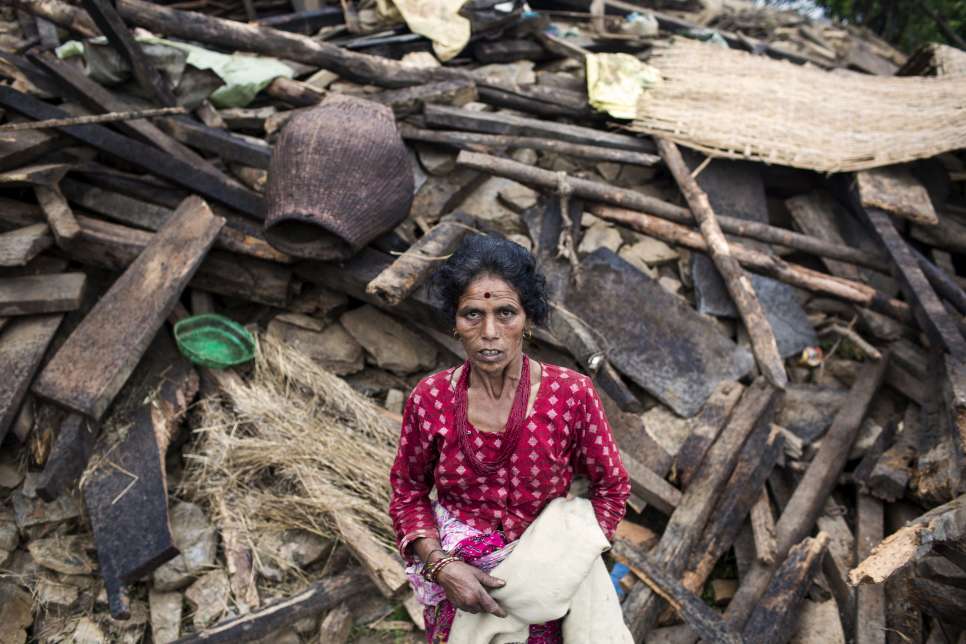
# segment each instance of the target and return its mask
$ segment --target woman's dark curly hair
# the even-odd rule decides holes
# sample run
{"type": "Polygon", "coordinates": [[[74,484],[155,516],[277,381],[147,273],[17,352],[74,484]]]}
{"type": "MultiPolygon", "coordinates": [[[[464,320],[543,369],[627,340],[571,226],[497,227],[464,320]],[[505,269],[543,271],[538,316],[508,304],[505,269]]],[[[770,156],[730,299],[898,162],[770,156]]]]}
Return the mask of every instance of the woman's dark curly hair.
{"type": "Polygon", "coordinates": [[[513,287],[517,293],[527,317],[536,325],[544,325],[549,309],[546,281],[543,275],[537,272],[535,259],[531,253],[517,243],[490,235],[471,235],[465,239],[451,257],[437,269],[432,279],[431,290],[450,322],[455,322],[458,301],[470,283],[480,275],[490,275],[501,278],[513,287]]]}

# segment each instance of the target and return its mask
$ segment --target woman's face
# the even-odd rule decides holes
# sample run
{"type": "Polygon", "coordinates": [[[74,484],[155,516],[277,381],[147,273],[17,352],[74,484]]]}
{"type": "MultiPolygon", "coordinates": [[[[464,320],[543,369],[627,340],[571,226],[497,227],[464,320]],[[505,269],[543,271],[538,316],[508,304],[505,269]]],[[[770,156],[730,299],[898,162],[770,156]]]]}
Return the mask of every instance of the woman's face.
{"type": "Polygon", "coordinates": [[[517,292],[511,285],[502,279],[485,273],[473,279],[459,298],[456,311],[456,329],[473,369],[495,373],[503,370],[522,353],[523,337],[527,322],[527,317],[517,292]]]}

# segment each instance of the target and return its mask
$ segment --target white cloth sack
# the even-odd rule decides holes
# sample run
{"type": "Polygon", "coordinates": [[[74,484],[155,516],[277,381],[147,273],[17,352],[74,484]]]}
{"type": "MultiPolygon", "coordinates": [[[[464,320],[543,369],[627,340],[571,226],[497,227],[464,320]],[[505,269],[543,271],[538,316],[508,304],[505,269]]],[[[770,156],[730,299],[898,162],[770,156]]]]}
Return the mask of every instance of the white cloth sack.
{"type": "Polygon", "coordinates": [[[508,558],[491,571],[491,575],[506,580],[505,586],[491,591],[492,596],[509,615],[504,619],[487,613],[473,614],[458,610],[450,633],[449,644],[505,644],[527,642],[529,624],[539,624],[565,617],[563,624],[564,644],[633,644],[633,639],[623,620],[619,601],[601,556],[610,546],[601,530],[590,502],[584,498],[558,499],[552,501],[526,530],[508,558]]]}

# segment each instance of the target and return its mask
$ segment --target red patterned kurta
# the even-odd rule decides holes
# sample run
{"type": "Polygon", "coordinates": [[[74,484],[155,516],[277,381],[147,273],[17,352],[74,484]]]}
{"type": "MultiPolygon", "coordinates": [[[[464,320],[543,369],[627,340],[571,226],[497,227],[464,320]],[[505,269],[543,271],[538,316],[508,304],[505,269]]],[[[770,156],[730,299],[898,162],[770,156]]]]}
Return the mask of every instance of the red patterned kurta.
{"type": "MultiPolygon", "coordinates": [[[[390,476],[392,496],[389,510],[403,557],[410,542],[422,537],[439,538],[428,494],[435,483],[439,502],[459,520],[482,531],[502,530],[509,540],[517,540],[550,500],[565,496],[575,474],[590,480],[590,498],[603,533],[610,539],[623,515],[631,487],[599,398],[589,377],[565,368],[546,364],[531,414],[526,417],[517,448],[503,468],[489,476],[477,476],[466,461],[458,443],[454,420],[455,385],[451,386],[453,368],[422,379],[406,402],[398,450],[390,476]]],[[[471,424],[472,440],[486,461],[494,459],[504,434],[478,432],[471,424]]]]}

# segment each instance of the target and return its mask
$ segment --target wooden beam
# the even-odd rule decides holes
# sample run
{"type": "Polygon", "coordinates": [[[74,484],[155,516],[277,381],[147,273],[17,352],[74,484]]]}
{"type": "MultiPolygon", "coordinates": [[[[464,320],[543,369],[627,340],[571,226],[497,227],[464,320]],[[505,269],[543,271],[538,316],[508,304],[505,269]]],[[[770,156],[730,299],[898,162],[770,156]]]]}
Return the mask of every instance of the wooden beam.
{"type": "Polygon", "coordinates": [[[64,146],[66,139],[56,133],[35,131],[22,131],[0,135],[0,171],[6,171],[26,165],[48,153],[64,146]]]}
{"type": "Polygon", "coordinates": [[[218,156],[226,162],[238,163],[260,169],[268,170],[271,161],[272,149],[267,143],[253,141],[220,129],[208,127],[187,119],[169,119],[158,124],[170,136],[183,144],[218,156]]]}
{"type": "MultiPolygon", "coordinates": [[[[806,537],[814,525],[843,469],[866,412],[884,377],[888,358],[887,353],[882,361],[867,364],[860,373],[846,402],[836,415],[831,426],[823,437],[821,446],[811,462],[776,524],[776,559],[783,560],[794,545],[806,537]]],[[[756,562],[743,580],[726,613],[729,623],[742,628],[767,587],[776,567],[756,562]]]]}
{"type": "Polygon", "coordinates": [[[126,599],[125,585],[144,577],[178,553],[170,528],[165,467],[165,453],[199,387],[198,377],[191,365],[178,351],[168,330],[162,327],[109,414],[102,423],[103,433],[97,444],[92,464],[84,481],[82,490],[95,541],[101,576],[105,580],[112,617],[122,620],[130,614],[126,599]]]}
{"type": "Polygon", "coordinates": [[[29,263],[36,256],[53,245],[53,239],[50,234],[50,229],[46,224],[38,223],[14,230],[0,235],[0,266],[23,266],[29,263]]]}
{"type": "Polygon", "coordinates": [[[617,559],[624,562],[651,590],[669,604],[674,611],[682,618],[703,641],[718,644],[741,644],[742,638],[719,615],[678,581],[675,575],[669,573],[653,561],[652,557],[637,552],[634,548],[619,539],[614,545],[612,552],[617,559]]]}
{"type": "Polygon", "coordinates": [[[679,504],[681,499],[681,492],[667,482],[660,476],[631,456],[626,454],[621,457],[631,481],[631,491],[647,503],[666,515],[671,515],[679,504]]]}
{"type": "MultiPolygon", "coordinates": [[[[730,476],[746,439],[761,422],[770,425],[779,397],[775,389],[762,379],[758,379],[745,392],[732,414],[728,424],[709,451],[705,463],[689,486],[671,517],[659,543],[650,554],[654,562],[675,578],[683,573],[692,549],[697,542],[721,492],[723,485],[730,476]]],[[[653,626],[662,607],[661,598],[644,586],[636,586],[628,595],[623,604],[623,613],[636,642],[641,640],[653,626]]]]}
{"type": "Polygon", "coordinates": [[[750,517],[754,540],[757,559],[768,566],[774,563],[776,547],[775,538],[775,522],[766,488],[762,488],[761,492],[751,511],[750,517]]]}
{"type": "MultiPolygon", "coordinates": [[[[856,604],[857,610],[855,643],[860,644],[886,644],[885,588],[881,585],[860,585],[856,590],[856,604]]],[[[882,541],[884,534],[884,513],[882,501],[861,493],[857,493],[856,535],[856,561],[864,561],[871,553],[873,548],[882,541]]]]}
{"type": "MultiPolygon", "coordinates": [[[[526,165],[512,160],[471,152],[463,150],[457,157],[457,164],[489,174],[508,178],[533,187],[548,190],[558,190],[562,180],[575,196],[594,202],[633,210],[637,214],[647,213],[653,217],[688,226],[694,226],[694,220],[689,210],[634,190],[617,188],[602,182],[566,176],[562,177],[556,172],[526,165]]],[[[740,237],[746,237],[773,244],[784,246],[822,257],[828,257],[888,272],[888,265],[878,256],[840,244],[833,244],[803,234],[757,222],[727,217],[718,217],[718,222],[725,233],[740,237]]],[[[612,209],[601,211],[600,216],[619,212],[612,209]]],[[[610,220],[627,225],[625,221],[621,221],[615,217],[610,220]]]]}
{"type": "Polygon", "coordinates": [[[742,636],[747,644],[783,644],[791,638],[799,616],[799,609],[807,591],[819,569],[829,538],[827,534],[820,532],[816,538],[807,538],[790,550],[787,557],[771,582],[766,592],[756,606],[742,632],[742,636]]]}
{"type": "Polygon", "coordinates": [[[151,340],[197,269],[224,223],[224,219],[214,216],[201,198],[189,197],[181,206],[78,327],[38,377],[33,389],[37,395],[95,419],[100,419],[137,364],[151,340]]]}
{"type": "Polygon", "coordinates": [[[166,106],[177,106],[177,100],[159,70],[148,61],[142,49],[128,29],[120,15],[109,0],[82,0],[82,4],[99,29],[107,38],[115,50],[127,63],[135,79],[142,89],[159,104],[166,106]]]}
{"type": "Polygon", "coordinates": [[[344,544],[348,547],[366,572],[369,578],[386,598],[395,598],[409,584],[401,561],[391,555],[377,542],[368,528],[352,516],[346,513],[334,512],[333,517],[344,544]]]}
{"type": "Polygon", "coordinates": [[[25,397],[47,349],[63,318],[63,314],[53,314],[9,319],[0,331],[0,364],[4,365],[5,376],[0,381],[0,441],[1,443],[18,414],[25,397]]]}
{"type": "Polygon", "coordinates": [[[691,422],[690,433],[675,457],[672,480],[676,480],[681,490],[686,490],[703,463],[707,452],[721,431],[725,427],[735,405],[740,398],[744,389],[738,382],[723,382],[711,395],[699,413],[691,422]]]}
{"type": "Polygon", "coordinates": [[[760,370],[773,386],[783,390],[789,381],[787,376],[774,333],[748,277],[735,257],[712,209],[706,193],[698,185],[684,161],[676,144],[666,139],[656,138],[658,149],[684,196],[707,244],[708,253],[722,277],[749,335],[751,346],[760,370]]]}
{"type": "MultiPolygon", "coordinates": [[[[67,134],[103,152],[139,167],[147,172],[169,180],[201,195],[221,202],[252,217],[261,218],[261,197],[243,188],[222,184],[207,174],[198,171],[192,166],[153,147],[131,139],[100,125],[78,125],[59,129],[67,134]]],[[[62,118],[70,115],[62,109],[52,106],[9,87],[0,87],[0,105],[34,119],[62,118]]]]}
{"type": "Polygon", "coordinates": [[[231,644],[262,639],[296,622],[303,617],[315,616],[338,605],[347,599],[363,592],[371,592],[371,586],[365,583],[366,578],[361,569],[355,568],[348,571],[318,581],[302,592],[274,602],[255,612],[225,621],[205,630],[177,640],[174,644],[231,644]]]}
{"type": "Polygon", "coordinates": [[[50,275],[34,275],[10,278],[0,278],[0,317],[65,312],[79,308],[86,282],[86,276],[82,273],[61,273],[50,275]]]}
{"type": "Polygon", "coordinates": [[[69,489],[73,487],[81,477],[93,451],[94,444],[98,434],[98,426],[80,414],[68,412],[61,422],[43,469],[37,481],[37,495],[46,502],[53,502],[69,489]]]}
{"type": "Polygon", "coordinates": [[[904,239],[900,236],[889,216],[884,211],[874,208],[862,208],[861,212],[877,237],[885,248],[893,264],[904,294],[910,303],[915,303],[913,308],[918,324],[929,336],[931,341],[940,344],[948,352],[954,355],[966,355],[966,342],[957,325],[945,308],[922,271],[904,239]]]}
{"type": "Polygon", "coordinates": [[[38,202],[43,211],[51,232],[59,247],[64,248],[70,244],[80,233],[80,227],[69,205],[58,187],[35,186],[34,192],[38,202]]]}

